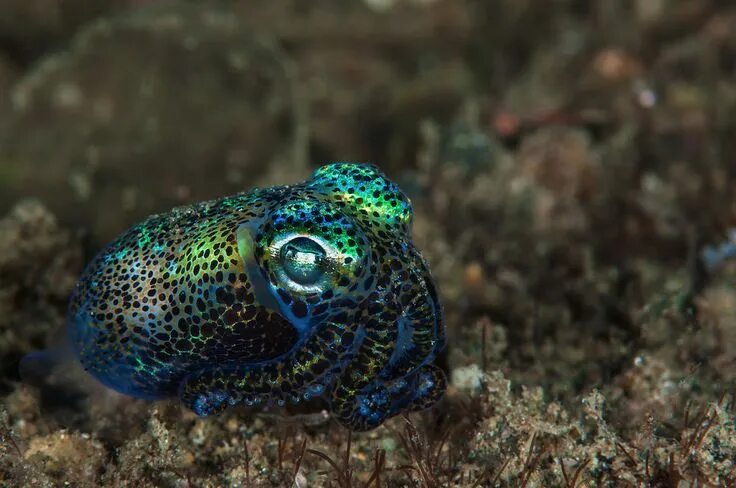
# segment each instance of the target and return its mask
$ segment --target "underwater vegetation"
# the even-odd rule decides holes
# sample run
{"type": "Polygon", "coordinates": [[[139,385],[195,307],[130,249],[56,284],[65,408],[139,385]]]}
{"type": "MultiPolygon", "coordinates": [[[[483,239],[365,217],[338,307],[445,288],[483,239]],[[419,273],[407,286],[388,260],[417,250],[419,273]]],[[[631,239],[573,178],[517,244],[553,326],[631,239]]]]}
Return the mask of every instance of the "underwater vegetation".
{"type": "Polygon", "coordinates": [[[102,0],[34,0],[0,2],[0,487],[730,487],[736,485],[736,10],[730,1],[258,0],[253,2],[102,0]],[[344,378],[354,359],[336,338],[355,325],[356,312],[374,318],[373,327],[406,313],[404,338],[443,323],[447,354],[436,354],[435,334],[404,342],[390,358],[381,339],[356,355],[377,360],[364,365],[382,378],[367,385],[362,378],[344,378]],[[365,186],[379,185],[377,198],[395,196],[395,213],[361,213],[357,198],[342,202],[326,183],[351,179],[320,169],[328,161],[376,161],[365,186]],[[63,361],[32,384],[23,383],[17,366],[26,353],[59,346],[72,296],[72,310],[109,305],[77,321],[81,361],[63,361]],[[241,335],[245,314],[259,309],[234,305],[266,302],[290,317],[289,324],[272,320],[269,337],[241,335]],[[447,384],[430,391],[446,393],[430,408],[411,413],[423,376],[411,373],[435,363],[447,384]],[[125,275],[147,262],[172,265],[168,278],[146,274],[146,281],[114,279],[130,296],[120,313],[103,296],[118,293],[111,276],[125,275]],[[288,379],[251,392],[229,374],[277,365],[288,379]],[[309,377],[290,368],[288,348],[321,367],[309,372],[333,388],[293,403],[294,393],[306,393],[309,377]],[[228,285],[226,256],[245,268],[234,282],[251,285],[230,293],[210,274],[216,244],[228,285]],[[173,280],[191,279],[175,319],[150,308],[142,316],[143,298],[168,307],[173,280]],[[303,333],[311,321],[331,317],[335,334],[311,348],[303,333]],[[354,307],[351,297],[363,296],[383,278],[391,287],[382,287],[374,311],[354,307]],[[351,225],[364,240],[335,253],[335,228],[351,225]],[[203,325],[221,320],[232,341],[214,341],[203,325]],[[332,289],[347,297],[301,300],[308,291],[332,289]],[[177,398],[182,377],[199,373],[183,403],[177,398]],[[189,248],[173,266],[168,244],[178,239],[189,248]],[[357,252],[389,266],[359,271],[357,252]],[[150,338],[136,332],[136,319],[162,329],[150,338]],[[218,360],[240,354],[258,359],[225,367],[218,360]],[[247,214],[250,225],[236,230],[228,224],[235,213],[247,214]],[[312,227],[304,235],[289,234],[295,216],[312,227]],[[411,233],[402,193],[412,200],[411,233]],[[255,195],[284,195],[284,203],[255,195]]]}

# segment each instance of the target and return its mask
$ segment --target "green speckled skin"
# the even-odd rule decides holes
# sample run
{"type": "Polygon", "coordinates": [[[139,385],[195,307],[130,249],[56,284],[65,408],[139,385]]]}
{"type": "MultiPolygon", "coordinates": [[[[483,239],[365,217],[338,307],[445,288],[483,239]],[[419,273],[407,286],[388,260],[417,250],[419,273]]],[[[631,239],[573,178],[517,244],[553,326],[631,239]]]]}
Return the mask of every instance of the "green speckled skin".
{"type": "Polygon", "coordinates": [[[366,430],[403,411],[423,409],[435,403],[445,390],[445,376],[432,362],[446,343],[438,299],[426,264],[410,240],[411,206],[405,195],[374,166],[338,162],[318,169],[309,180],[297,185],[260,189],[155,215],[125,232],[89,263],[72,298],[68,319],[70,341],[84,368],[100,380],[117,391],[144,398],[178,397],[200,416],[217,413],[229,405],[296,402],[318,396],[326,398],[336,419],[352,430],[366,430]]]}

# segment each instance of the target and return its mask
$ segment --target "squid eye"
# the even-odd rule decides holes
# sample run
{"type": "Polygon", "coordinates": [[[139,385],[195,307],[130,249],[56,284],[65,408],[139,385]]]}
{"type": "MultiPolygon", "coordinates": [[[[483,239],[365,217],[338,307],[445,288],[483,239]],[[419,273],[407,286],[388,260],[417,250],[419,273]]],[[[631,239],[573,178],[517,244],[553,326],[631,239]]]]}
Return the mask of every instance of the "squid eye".
{"type": "Polygon", "coordinates": [[[307,237],[296,237],[281,247],[279,259],[284,271],[288,278],[300,285],[312,285],[318,282],[324,273],[326,261],[326,252],[316,241],[307,237]]]}

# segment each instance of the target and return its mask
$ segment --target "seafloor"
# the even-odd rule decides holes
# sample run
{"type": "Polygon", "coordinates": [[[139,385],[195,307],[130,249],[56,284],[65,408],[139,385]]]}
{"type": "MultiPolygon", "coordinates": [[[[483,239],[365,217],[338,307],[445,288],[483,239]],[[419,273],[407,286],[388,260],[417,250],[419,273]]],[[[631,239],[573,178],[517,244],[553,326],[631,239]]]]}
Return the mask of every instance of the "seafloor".
{"type": "Polygon", "coordinates": [[[392,486],[647,487],[736,486],[736,263],[736,95],[736,7],[727,0],[524,0],[264,0],[248,2],[180,2],[145,0],[8,0],[0,3],[0,474],[0,486],[47,487],[392,486]],[[40,388],[21,383],[17,367],[22,355],[58,342],[68,296],[84,264],[102,244],[144,216],[179,204],[232,193],[252,186],[296,182],[318,164],[330,160],[375,161],[412,196],[416,214],[413,236],[429,261],[441,295],[450,339],[447,363],[452,382],[444,401],[428,412],[395,418],[370,433],[352,435],[319,413],[234,410],[203,421],[173,402],[146,403],[107,391],[69,365],[53,370],[40,388]]]}

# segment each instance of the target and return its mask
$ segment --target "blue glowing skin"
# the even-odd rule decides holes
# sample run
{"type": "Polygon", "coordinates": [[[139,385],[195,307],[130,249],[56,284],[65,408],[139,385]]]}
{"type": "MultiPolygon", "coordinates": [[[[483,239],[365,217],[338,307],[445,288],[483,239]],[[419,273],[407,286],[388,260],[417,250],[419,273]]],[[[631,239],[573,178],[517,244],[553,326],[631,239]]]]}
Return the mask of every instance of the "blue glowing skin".
{"type": "Polygon", "coordinates": [[[352,430],[373,429],[394,414],[431,407],[445,390],[445,375],[432,363],[446,342],[438,299],[426,264],[410,240],[411,206],[405,195],[374,166],[338,162],[318,169],[309,180],[297,185],[260,189],[155,215],[125,232],[89,263],[74,293],[68,317],[70,343],[84,368],[105,384],[126,394],[150,399],[176,396],[200,416],[216,413],[230,405],[296,402],[318,397],[328,400],[333,417],[352,430]]]}

